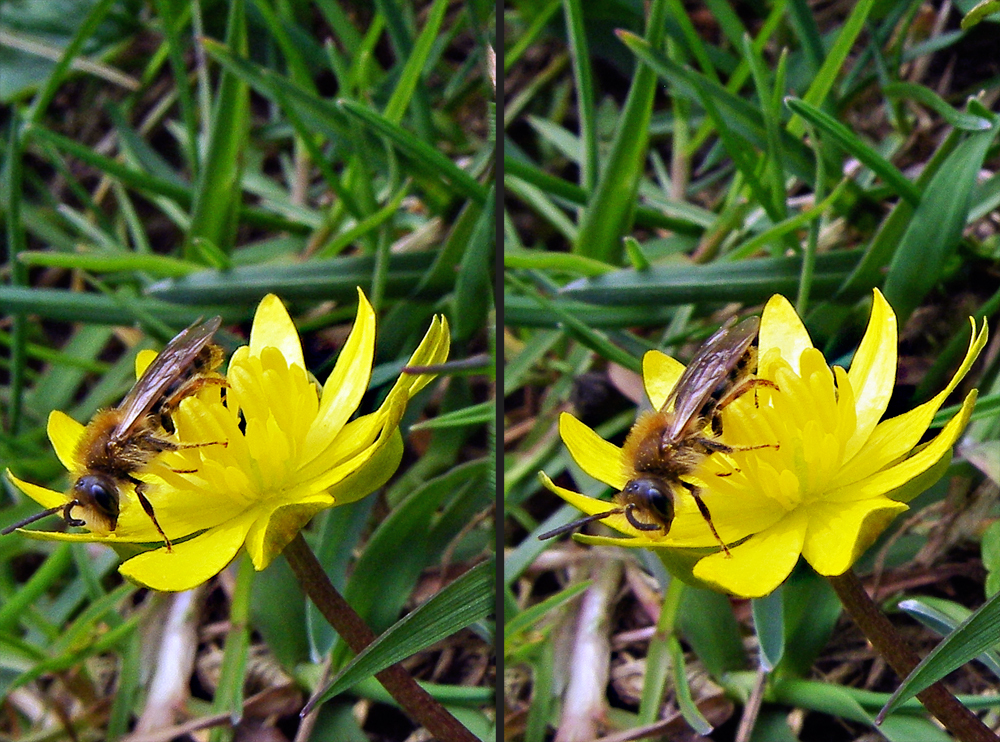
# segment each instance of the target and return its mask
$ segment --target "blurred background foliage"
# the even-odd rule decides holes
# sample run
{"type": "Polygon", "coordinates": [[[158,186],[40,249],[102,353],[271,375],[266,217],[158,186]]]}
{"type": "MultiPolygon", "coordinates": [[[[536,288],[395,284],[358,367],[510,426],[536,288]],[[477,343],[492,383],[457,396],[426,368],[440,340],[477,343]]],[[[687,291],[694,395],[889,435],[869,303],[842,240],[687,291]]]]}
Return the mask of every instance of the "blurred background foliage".
{"type": "MultiPolygon", "coordinates": [[[[567,737],[641,728],[654,738],[676,739],[692,730],[718,740],[847,740],[874,733],[871,721],[898,683],[848,622],[827,584],[803,568],[767,600],[739,601],[670,583],[656,559],[535,538],[579,514],[540,488],[537,471],[591,497],[611,494],[576,468],[558,437],[558,415],[567,409],[619,445],[645,401],[637,373],[643,352],[657,347],[685,362],[720,322],[736,313],[754,313],[775,292],[787,296],[803,316],[817,348],[846,368],[869,316],[872,287],[881,288],[900,319],[898,382],[888,416],[926,400],[942,387],[968,346],[970,315],[996,328],[1000,303],[1000,166],[995,14],[962,20],[975,3],[868,2],[741,2],[511,0],[504,13],[504,431],[506,731],[509,739],[541,742],[556,727],[567,737]],[[606,624],[576,626],[587,610],[607,617],[606,624]]],[[[946,477],[921,496],[857,566],[875,595],[898,620],[923,653],[995,592],[1000,444],[999,334],[995,336],[955,398],[978,386],[981,400],[946,477]]],[[[996,725],[995,677],[967,664],[952,685],[996,725]]],[[[878,732],[890,739],[942,739],[940,730],[913,704],[890,716],[878,732]]]]}
{"type": "MultiPolygon", "coordinates": [[[[170,0],[26,0],[0,4],[0,210],[5,248],[0,291],[0,467],[59,490],[69,485],[44,433],[47,415],[57,408],[85,423],[97,409],[117,403],[133,381],[134,356],[142,347],[157,347],[198,317],[223,315],[219,341],[229,352],[244,341],[257,300],[270,291],[285,300],[303,337],[309,371],[325,380],[354,320],[359,285],[379,312],[376,367],[361,413],[375,409],[437,312],[449,316],[453,359],[469,361],[411,400],[402,428],[408,444],[402,469],[382,493],[317,517],[307,537],[337,585],[377,633],[382,631],[493,553],[492,362],[494,215],[493,99],[488,48],[494,45],[494,5],[484,2],[206,0],[192,3],[170,0]]],[[[414,728],[370,676],[323,706],[317,718],[297,719],[305,697],[349,659],[333,632],[305,601],[282,559],[258,576],[241,563],[192,596],[155,596],[120,582],[115,555],[105,548],[54,546],[11,535],[0,540],[0,736],[117,740],[133,729],[213,727],[212,740],[232,737],[231,720],[240,721],[240,734],[279,739],[406,740],[414,728]],[[156,653],[176,639],[188,668],[169,666],[156,653]],[[181,679],[172,696],[150,680],[159,666],[181,679]]],[[[389,648],[412,656],[407,665],[478,737],[493,738],[492,622],[485,616],[454,634],[444,606],[418,646],[400,631],[389,648]]],[[[38,509],[9,487],[0,526],[38,509]]],[[[476,600],[493,594],[488,582],[475,577],[476,600]]]]}

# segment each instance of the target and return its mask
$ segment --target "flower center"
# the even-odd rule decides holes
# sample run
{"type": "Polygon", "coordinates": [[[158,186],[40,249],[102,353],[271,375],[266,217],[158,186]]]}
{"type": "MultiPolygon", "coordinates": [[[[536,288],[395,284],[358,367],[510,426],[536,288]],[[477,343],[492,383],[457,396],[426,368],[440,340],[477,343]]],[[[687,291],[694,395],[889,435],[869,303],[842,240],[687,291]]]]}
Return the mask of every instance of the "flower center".
{"type": "Polygon", "coordinates": [[[803,351],[797,374],[785,359],[770,351],[761,361],[760,376],[777,383],[777,391],[763,386],[742,396],[724,411],[724,442],[735,447],[775,445],[735,454],[731,457],[740,471],[732,477],[743,477],[746,486],[771,499],[788,511],[816,502],[827,489],[827,485],[840,469],[847,442],[855,430],[854,394],[847,376],[841,369],[830,370],[819,350],[810,348],[803,351]]]}

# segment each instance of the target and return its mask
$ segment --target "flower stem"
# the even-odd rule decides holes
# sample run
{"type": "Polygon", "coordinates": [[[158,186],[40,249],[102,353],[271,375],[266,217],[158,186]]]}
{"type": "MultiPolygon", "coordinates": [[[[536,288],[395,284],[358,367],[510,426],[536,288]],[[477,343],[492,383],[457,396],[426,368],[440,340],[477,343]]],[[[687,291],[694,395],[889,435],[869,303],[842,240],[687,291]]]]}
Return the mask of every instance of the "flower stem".
{"type": "MultiPolygon", "coordinates": [[[[375,635],[332,584],[300,532],[283,551],[302,588],[339,635],[355,653],[359,653],[376,639],[375,635]]],[[[412,677],[401,665],[395,664],[375,674],[377,679],[408,714],[441,742],[478,742],[480,741],[422,687],[412,677]]]]}
{"type": "MultiPolygon", "coordinates": [[[[919,663],[919,658],[871,598],[853,570],[849,570],[842,575],[828,578],[844,607],[865,635],[877,653],[890,665],[900,678],[905,678],[919,663]]],[[[955,737],[963,742],[998,742],[998,737],[969,709],[965,706],[938,681],[916,695],[919,700],[955,737]]]]}

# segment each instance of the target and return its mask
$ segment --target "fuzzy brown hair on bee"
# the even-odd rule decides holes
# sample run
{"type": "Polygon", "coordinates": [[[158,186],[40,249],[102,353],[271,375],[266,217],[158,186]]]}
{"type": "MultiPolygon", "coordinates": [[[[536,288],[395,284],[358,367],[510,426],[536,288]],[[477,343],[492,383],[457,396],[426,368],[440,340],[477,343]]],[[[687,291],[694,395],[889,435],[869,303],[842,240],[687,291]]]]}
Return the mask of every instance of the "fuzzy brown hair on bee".
{"type": "Polygon", "coordinates": [[[159,524],[152,504],[144,493],[144,483],[137,477],[161,452],[210,445],[226,445],[226,442],[178,443],[164,437],[174,429],[170,416],[182,399],[193,394],[205,384],[216,383],[224,385],[224,380],[215,371],[223,361],[223,352],[210,341],[222,322],[219,316],[203,322],[197,322],[178,334],[150,364],[117,407],[99,411],[85,428],[75,451],[74,459],[83,464],[83,471],[74,482],[68,503],[45,511],[6,528],[0,533],[7,534],[18,528],[60,511],[69,526],[90,525],[104,531],[114,531],[118,520],[122,493],[132,487],[139,502],[170,550],[172,543],[159,524]],[[85,518],[73,516],[77,508],[85,518]]]}
{"type": "Polygon", "coordinates": [[[622,513],[636,530],[668,532],[673,522],[677,488],[683,488],[691,495],[713,535],[728,556],[728,547],[719,535],[697,486],[682,478],[693,473],[705,458],[714,453],[730,453],[775,446],[771,444],[738,447],[725,444],[719,438],[722,433],[722,410],[736,399],[757,386],[777,387],[773,382],[752,377],[756,362],[756,349],[753,345],[759,328],[759,318],[752,317],[734,326],[732,322],[726,323],[699,349],[660,408],[641,415],[628,435],[621,451],[628,481],[616,498],[617,508],[575,521],[541,535],[543,539],[572,531],[584,524],[622,513]]]}

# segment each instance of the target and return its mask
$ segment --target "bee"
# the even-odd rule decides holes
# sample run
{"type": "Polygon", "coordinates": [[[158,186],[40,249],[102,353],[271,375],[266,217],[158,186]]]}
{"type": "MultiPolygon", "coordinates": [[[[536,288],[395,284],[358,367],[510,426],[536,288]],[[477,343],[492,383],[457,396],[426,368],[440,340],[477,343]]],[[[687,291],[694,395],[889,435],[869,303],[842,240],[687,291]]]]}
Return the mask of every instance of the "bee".
{"type": "Polygon", "coordinates": [[[77,507],[93,522],[99,522],[109,531],[114,531],[118,520],[122,491],[132,485],[137,499],[170,550],[171,542],[158,522],[153,506],[144,493],[144,483],[135,476],[161,452],[210,445],[225,445],[225,442],[193,443],[176,443],[163,436],[174,430],[170,416],[182,399],[192,394],[203,385],[214,383],[224,384],[222,377],[214,373],[223,360],[222,349],[211,342],[221,323],[220,316],[203,322],[196,322],[175,336],[151,363],[118,406],[99,411],[86,427],[76,449],[76,459],[83,462],[85,471],[74,483],[67,503],[39,513],[0,531],[3,535],[60,511],[67,525],[79,527],[87,525],[87,520],[74,517],[73,512],[77,507]]]}
{"type": "Polygon", "coordinates": [[[690,492],[712,533],[728,556],[728,548],[719,535],[698,487],[682,478],[692,473],[705,458],[713,453],[729,453],[776,446],[772,444],[738,447],[723,443],[719,438],[722,433],[722,410],[736,399],[757,386],[778,387],[773,382],[752,376],[756,365],[756,348],[753,344],[759,329],[759,318],[751,317],[734,326],[732,320],[723,325],[698,351],[659,410],[643,413],[630,431],[622,448],[623,459],[628,462],[631,477],[615,499],[617,508],[580,519],[540,535],[544,539],[575,530],[581,525],[622,513],[633,527],[642,531],[669,530],[673,522],[676,487],[690,492]]]}

